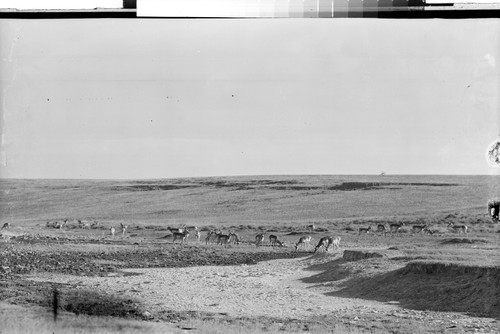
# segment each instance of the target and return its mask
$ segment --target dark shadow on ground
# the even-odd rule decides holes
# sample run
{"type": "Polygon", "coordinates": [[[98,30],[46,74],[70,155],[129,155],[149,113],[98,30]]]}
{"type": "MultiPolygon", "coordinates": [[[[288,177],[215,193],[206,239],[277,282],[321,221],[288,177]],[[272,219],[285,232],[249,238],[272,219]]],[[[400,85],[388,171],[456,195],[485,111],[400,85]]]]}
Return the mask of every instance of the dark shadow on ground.
{"type": "Polygon", "coordinates": [[[327,263],[311,266],[308,270],[321,272],[302,280],[307,283],[316,283],[333,282],[348,278],[342,282],[338,282],[338,290],[326,294],[332,296],[373,300],[381,302],[398,301],[402,307],[412,309],[451,312],[462,312],[472,316],[500,318],[500,267],[479,267],[454,264],[413,262],[400,269],[372,275],[360,274],[361,270],[353,270],[349,264],[343,259],[338,259],[327,263]]]}

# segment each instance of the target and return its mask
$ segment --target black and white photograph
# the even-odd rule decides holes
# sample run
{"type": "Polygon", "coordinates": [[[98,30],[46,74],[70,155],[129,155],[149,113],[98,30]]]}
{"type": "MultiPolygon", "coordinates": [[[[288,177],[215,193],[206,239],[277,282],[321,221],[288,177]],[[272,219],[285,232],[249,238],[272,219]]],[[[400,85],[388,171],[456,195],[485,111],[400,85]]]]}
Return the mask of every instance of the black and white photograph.
{"type": "Polygon", "coordinates": [[[71,333],[377,333],[500,333],[500,2],[491,0],[47,0],[0,0],[0,334],[71,333]]]}

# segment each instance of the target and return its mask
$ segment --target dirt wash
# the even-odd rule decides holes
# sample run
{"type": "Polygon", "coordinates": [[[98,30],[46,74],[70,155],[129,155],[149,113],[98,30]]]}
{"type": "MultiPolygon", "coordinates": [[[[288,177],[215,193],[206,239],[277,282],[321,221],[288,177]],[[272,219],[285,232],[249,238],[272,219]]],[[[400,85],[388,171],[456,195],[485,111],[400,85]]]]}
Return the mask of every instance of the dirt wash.
{"type": "Polygon", "coordinates": [[[425,321],[431,323],[435,322],[438,328],[453,328],[471,332],[496,333],[495,326],[499,323],[494,319],[469,317],[462,314],[445,312],[430,312],[404,309],[395,302],[388,303],[359,299],[328,296],[327,293],[337,289],[334,284],[310,284],[301,280],[314,274],[304,269],[322,262],[330,261],[335,258],[329,256],[320,258],[292,259],[283,259],[261,262],[255,265],[207,266],[181,268],[125,269],[118,273],[113,273],[106,277],[96,277],[76,276],[52,273],[26,277],[34,281],[70,284],[78,288],[97,290],[107,293],[139,299],[152,314],[166,310],[207,312],[225,314],[231,317],[272,317],[284,319],[309,319],[313,317],[334,316],[352,320],[353,326],[356,322],[370,319],[383,322],[425,321]]]}

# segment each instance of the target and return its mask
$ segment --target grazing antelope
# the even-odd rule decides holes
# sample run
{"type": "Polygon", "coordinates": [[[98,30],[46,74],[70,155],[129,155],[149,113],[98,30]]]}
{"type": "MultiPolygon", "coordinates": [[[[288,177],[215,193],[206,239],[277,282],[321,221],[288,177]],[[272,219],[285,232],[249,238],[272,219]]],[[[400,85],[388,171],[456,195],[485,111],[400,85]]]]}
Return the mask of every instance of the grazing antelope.
{"type": "Polygon", "coordinates": [[[369,233],[371,230],[371,226],[367,227],[369,228],[359,228],[358,235],[365,234],[369,233]]]}
{"type": "Polygon", "coordinates": [[[275,235],[270,235],[269,237],[269,241],[272,246],[275,246],[276,243],[278,239],[279,238],[275,235]]]}
{"type": "Polygon", "coordinates": [[[427,227],[426,227],[422,230],[424,234],[434,235],[433,234],[435,233],[432,231],[427,227]]]}
{"type": "Polygon", "coordinates": [[[277,244],[281,247],[285,246],[283,241],[278,240],[277,236],[273,235],[270,235],[269,238],[270,243],[274,248],[276,245],[277,244]]]}
{"type": "Polygon", "coordinates": [[[387,232],[386,233],[386,228],[384,224],[379,224],[378,223],[376,232],[378,233],[381,232],[379,233],[384,233],[384,236],[387,232]]]}
{"type": "Polygon", "coordinates": [[[393,233],[397,233],[404,224],[403,222],[398,222],[400,223],[394,223],[390,224],[390,232],[393,233]]]}
{"type": "Polygon", "coordinates": [[[68,221],[67,218],[66,220],[58,221],[56,223],[55,228],[60,229],[61,229],[65,226],[68,221]]]}
{"type": "Polygon", "coordinates": [[[5,222],[0,230],[7,229],[9,229],[11,225],[9,224],[11,223],[7,222],[6,223],[5,222]]]}
{"type": "Polygon", "coordinates": [[[308,225],[306,226],[306,230],[313,232],[315,229],[315,225],[313,224],[308,225]]]}
{"type": "Polygon", "coordinates": [[[230,237],[229,242],[235,244],[239,245],[240,239],[240,238],[237,234],[232,232],[232,233],[229,234],[230,237]]]}
{"type": "Polygon", "coordinates": [[[468,232],[468,227],[465,225],[455,225],[455,224],[451,222],[448,224],[448,228],[450,228],[455,232],[465,234],[468,232]]]}
{"type": "Polygon", "coordinates": [[[91,226],[89,222],[80,220],[77,221],[80,228],[85,229],[90,229],[91,226]]]}
{"type": "Polygon", "coordinates": [[[115,231],[116,231],[114,227],[112,227],[110,228],[111,236],[114,236],[115,235],[115,231]]]}
{"type": "Polygon", "coordinates": [[[181,239],[181,243],[182,245],[189,235],[189,231],[187,230],[186,230],[182,232],[173,232],[173,242],[174,244],[177,239],[181,239]]]}
{"type": "Polygon", "coordinates": [[[332,242],[332,238],[330,237],[322,237],[319,241],[316,247],[315,248],[314,253],[316,253],[316,252],[320,247],[324,247],[325,251],[328,251],[329,244],[332,242]]]}
{"type": "Polygon", "coordinates": [[[342,237],[338,236],[334,238],[330,240],[329,239],[329,244],[326,249],[327,252],[329,250],[327,249],[331,246],[333,246],[334,249],[338,249],[340,248],[340,244],[341,238],[342,237]]]}
{"type": "Polygon", "coordinates": [[[308,246],[312,238],[311,236],[304,236],[303,238],[302,236],[296,244],[295,247],[295,251],[297,251],[297,250],[300,245],[305,245],[302,247],[306,247],[307,244],[308,246]]]}
{"type": "Polygon", "coordinates": [[[218,234],[217,239],[217,245],[219,245],[223,246],[228,244],[231,237],[231,233],[227,235],[220,233],[222,234],[218,234]]]}
{"type": "Polygon", "coordinates": [[[412,228],[412,232],[415,233],[419,233],[424,231],[427,230],[427,225],[413,225],[412,228]]]}
{"type": "Polygon", "coordinates": [[[125,234],[129,226],[122,223],[120,223],[121,228],[122,238],[125,237],[125,234]]]}
{"type": "Polygon", "coordinates": [[[265,236],[265,234],[263,233],[256,235],[255,239],[256,243],[257,248],[258,247],[263,243],[265,236]]]}
{"type": "Polygon", "coordinates": [[[207,235],[205,239],[206,243],[207,246],[210,241],[212,237],[213,236],[214,236],[216,232],[214,231],[209,231],[208,230],[207,235]]]}

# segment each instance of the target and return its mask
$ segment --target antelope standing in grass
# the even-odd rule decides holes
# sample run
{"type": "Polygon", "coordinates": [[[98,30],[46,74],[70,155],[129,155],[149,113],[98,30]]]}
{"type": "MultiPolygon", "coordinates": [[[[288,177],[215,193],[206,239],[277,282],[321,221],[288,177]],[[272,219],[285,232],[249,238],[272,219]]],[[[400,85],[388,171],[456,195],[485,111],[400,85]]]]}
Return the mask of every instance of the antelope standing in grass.
{"type": "Polygon", "coordinates": [[[386,228],[384,224],[379,224],[378,223],[376,232],[379,233],[383,233],[385,235],[387,233],[386,228]]]}
{"type": "Polygon", "coordinates": [[[111,236],[113,236],[114,238],[115,232],[116,231],[114,227],[111,227],[110,230],[111,236]]]}
{"type": "Polygon", "coordinates": [[[455,232],[465,234],[467,234],[468,230],[468,227],[465,225],[456,225],[452,222],[451,221],[448,225],[448,228],[450,228],[455,232]]]}
{"type": "Polygon", "coordinates": [[[55,228],[60,229],[61,229],[65,226],[68,221],[67,219],[65,220],[57,221],[55,225],[55,228]]]}
{"type": "Polygon", "coordinates": [[[226,246],[228,244],[231,237],[231,233],[226,235],[224,234],[218,234],[217,239],[217,245],[226,246]]]}
{"type": "Polygon", "coordinates": [[[86,221],[84,221],[78,220],[79,227],[83,229],[90,229],[91,227],[91,226],[90,222],[86,221]]]}
{"type": "Polygon", "coordinates": [[[11,225],[9,224],[11,223],[7,222],[6,223],[5,222],[0,230],[7,229],[9,229],[11,225]]]}
{"type": "Polygon", "coordinates": [[[276,245],[280,245],[278,246],[282,247],[284,246],[284,242],[283,242],[279,240],[278,241],[278,237],[274,235],[270,235],[269,238],[270,243],[274,248],[276,245]]]}
{"type": "Polygon", "coordinates": [[[394,223],[390,224],[390,232],[393,233],[397,233],[404,224],[403,222],[398,222],[400,223],[394,223]]]}
{"type": "Polygon", "coordinates": [[[341,238],[342,237],[338,236],[329,241],[329,245],[328,245],[326,250],[328,251],[328,248],[331,246],[333,246],[334,249],[338,249],[340,248],[340,244],[341,238]]]}
{"type": "Polygon", "coordinates": [[[371,230],[371,226],[367,227],[369,228],[359,228],[358,235],[365,234],[369,233],[371,230]]]}
{"type": "Polygon", "coordinates": [[[229,242],[235,244],[239,245],[240,239],[240,238],[237,234],[232,232],[232,233],[229,234],[230,236],[229,242]]]}
{"type": "Polygon", "coordinates": [[[212,238],[214,235],[215,237],[216,232],[214,231],[208,231],[205,239],[206,245],[208,245],[208,244],[212,238]]]}
{"type": "Polygon", "coordinates": [[[258,247],[263,243],[265,236],[265,234],[263,233],[256,235],[255,239],[256,243],[257,248],[258,247]]]}
{"type": "Polygon", "coordinates": [[[311,236],[304,236],[299,239],[299,240],[295,245],[295,251],[297,251],[298,247],[302,245],[304,246],[302,247],[306,247],[306,245],[309,245],[312,238],[311,236]]]}
{"type": "Polygon", "coordinates": [[[309,231],[313,232],[315,229],[315,225],[313,224],[308,225],[306,226],[306,230],[309,231]]]}
{"type": "Polygon", "coordinates": [[[189,231],[187,230],[186,230],[182,232],[173,232],[173,242],[174,244],[176,240],[179,239],[181,240],[181,243],[182,245],[189,235],[189,231]]]}
{"type": "Polygon", "coordinates": [[[420,233],[426,230],[427,230],[427,225],[413,225],[412,228],[412,232],[415,233],[420,233]]]}
{"type": "Polygon", "coordinates": [[[333,242],[333,239],[330,237],[322,237],[319,241],[317,245],[314,250],[314,253],[316,253],[319,248],[323,247],[325,251],[328,251],[329,244],[333,242]]]}
{"type": "Polygon", "coordinates": [[[124,238],[127,230],[129,226],[122,223],[120,223],[121,229],[122,238],[124,238]]]}
{"type": "Polygon", "coordinates": [[[196,230],[195,234],[197,242],[199,243],[201,237],[201,233],[197,230],[196,230]]]}

